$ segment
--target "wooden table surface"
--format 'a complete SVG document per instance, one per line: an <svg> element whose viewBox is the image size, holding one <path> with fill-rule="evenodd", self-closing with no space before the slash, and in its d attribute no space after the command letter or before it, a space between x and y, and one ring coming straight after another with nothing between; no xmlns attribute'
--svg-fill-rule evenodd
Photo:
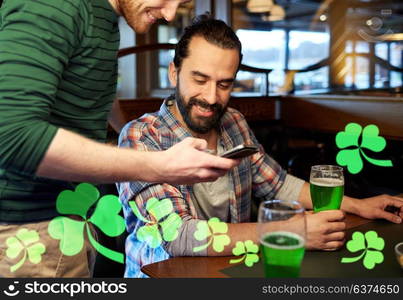
<svg viewBox="0 0 403 300"><path fill-rule="evenodd" d="M152 278L227 278L228 276L219 271L229 266L229 260L234 257L225 256L213 257L202 257L176 257L156 263L150 264L145 266L140 270ZM370 222L373 220L364 219L356 215L348 214L346 216L346 220L347 229L353 228Z"/></svg>

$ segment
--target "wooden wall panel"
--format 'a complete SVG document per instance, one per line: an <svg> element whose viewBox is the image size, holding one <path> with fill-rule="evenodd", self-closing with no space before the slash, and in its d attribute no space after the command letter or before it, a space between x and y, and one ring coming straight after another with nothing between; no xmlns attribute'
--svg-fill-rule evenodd
<svg viewBox="0 0 403 300"><path fill-rule="evenodd" d="M142 116L143 114L158 111L164 99L158 98L146 98L144 99L130 99L120 100L120 106L126 122L136 119Z"/></svg>
<svg viewBox="0 0 403 300"><path fill-rule="evenodd" d="M286 97L281 100L281 118L286 126L331 132L337 132L343 130L346 125L351 122L356 122L363 126L370 124L376 124L380 129L380 135L395 139L403 139L403 99L394 99L390 97L386 98L357 96L307 96L305 97Z"/></svg>
<svg viewBox="0 0 403 300"><path fill-rule="evenodd" d="M376 124L380 129L381 135L390 138L403 140L403 98L355 96L336 96L320 95L322 96L284 97L280 99L275 97L247 98L232 98L230 101L230 106L240 111L245 116L248 121L267 121L280 119L285 126L313 130L335 133L343 130L346 125L351 122L356 122L363 126L370 124ZM162 99L158 98L148 98L150 99L120 100L123 113L127 121L137 118L146 113L157 111L162 103Z"/></svg>

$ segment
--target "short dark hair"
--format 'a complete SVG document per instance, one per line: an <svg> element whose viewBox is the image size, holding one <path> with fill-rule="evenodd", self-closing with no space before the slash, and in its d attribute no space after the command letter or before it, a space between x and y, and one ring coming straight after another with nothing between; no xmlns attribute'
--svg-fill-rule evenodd
<svg viewBox="0 0 403 300"><path fill-rule="evenodd" d="M241 63L242 57L242 46L240 40L232 29L225 22L213 18L210 14L206 13L198 16L193 19L192 24L186 27L183 34L175 48L174 64L177 69L181 68L183 59L187 58L189 55L189 46L191 39L195 36L203 37L207 41L223 49L237 49L239 52L239 61L238 70Z"/></svg>

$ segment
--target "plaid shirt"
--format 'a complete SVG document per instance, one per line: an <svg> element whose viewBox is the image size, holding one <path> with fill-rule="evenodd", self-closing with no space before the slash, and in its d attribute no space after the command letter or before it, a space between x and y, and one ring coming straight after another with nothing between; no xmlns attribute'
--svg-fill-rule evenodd
<svg viewBox="0 0 403 300"><path fill-rule="evenodd" d="M261 151L247 158L243 159L239 165L231 170L229 176L231 190L229 202L231 223L250 222L252 192L255 197L263 199L272 199L277 193L284 181L286 174L279 164L267 155L254 136L242 114L234 109L229 108L223 116L220 125L220 141L225 151L243 143L258 145ZM149 247L146 243L139 240L136 235L137 230L146 224L135 216L128 202L135 200L136 204L145 219L155 221L145 208L148 199L155 197L159 199L169 198L172 202L174 210L182 219L183 223L182 228L186 228L187 223L195 222L198 218L192 199L192 185L181 185L157 184L156 183L138 182L122 182L117 184L126 222L127 229L129 233L126 243L126 268L125 277L147 277L139 269L144 265L167 259L171 256L167 250L167 243L163 242L161 246L154 248ZM123 129L119 138L119 146L132 148L139 151L146 151L165 150L191 135L179 122L170 111L168 107L175 103L172 98L167 98L158 112L144 115L139 119L129 122ZM194 238L189 233L182 231L177 238ZM199 255L193 253L184 255Z"/></svg>

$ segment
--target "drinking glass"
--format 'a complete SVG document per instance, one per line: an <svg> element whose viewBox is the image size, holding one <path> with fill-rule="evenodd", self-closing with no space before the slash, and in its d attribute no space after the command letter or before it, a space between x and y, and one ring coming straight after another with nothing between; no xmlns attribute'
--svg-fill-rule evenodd
<svg viewBox="0 0 403 300"><path fill-rule="evenodd" d="M403 242L399 243L395 246L395 251L397 260L403 270Z"/></svg>
<svg viewBox="0 0 403 300"><path fill-rule="evenodd" d="M257 226L265 273L265 277L299 277L301 263L305 252L306 228L305 210L300 203L296 201L270 200L261 203L258 212L258 222Z"/></svg>
<svg viewBox="0 0 403 300"><path fill-rule="evenodd" d="M313 207L314 212L317 212L327 210L340 209L341 204L344 193L344 183L343 168L338 166L330 165L316 165L311 167L310 180L310 191Z"/></svg>

